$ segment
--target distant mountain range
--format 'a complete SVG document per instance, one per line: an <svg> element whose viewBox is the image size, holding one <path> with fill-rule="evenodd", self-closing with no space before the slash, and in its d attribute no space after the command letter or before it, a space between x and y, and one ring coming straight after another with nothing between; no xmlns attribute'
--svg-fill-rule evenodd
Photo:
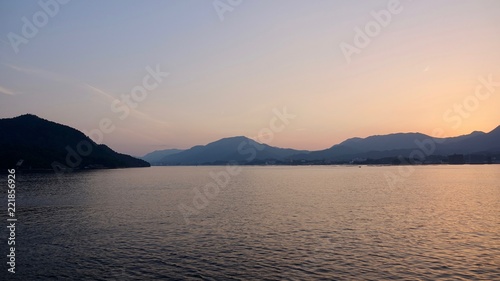
<svg viewBox="0 0 500 281"><path fill-rule="evenodd" d="M149 163L145 161L128 155L117 153L105 145L96 143L79 131L70 127L49 121L30 114L26 114L18 117L6 119L0 119L0 169L7 169L16 168L21 169L49 170L66 170L100 168L150 167Z"/></svg>
<svg viewBox="0 0 500 281"><path fill-rule="evenodd" d="M236 137L226 138L208 144L204 146L200 145L191 148L177 153L164 156L161 160L152 163L155 165L192 165L223 164L233 162L243 164L253 163L255 164L267 161L282 160L289 158L294 155L308 152L306 151L273 147L265 144L261 144L248 138L241 136Z"/></svg>
<svg viewBox="0 0 500 281"><path fill-rule="evenodd" d="M224 138L206 145L198 145L186 150L170 149L151 152L140 159L127 155L118 153L103 144L97 144L78 130L40 118L34 115L27 114L18 117L0 120L0 169L6 169L16 167L23 169L71 169L146 167L153 165L221 165L229 163L244 165L260 165L265 164L288 165L339 164L370 164L465 163L500 163L500 126L488 133L476 132L466 135L448 138L435 138L419 133L400 133L348 139L327 149L315 151L299 150L275 147L257 142L244 136Z"/></svg>
<svg viewBox="0 0 500 281"><path fill-rule="evenodd" d="M157 150L147 154L140 158L150 163L157 163L161 162L162 159L167 156L178 153L183 151L184 150L176 149L167 149L165 150Z"/></svg>
<svg viewBox="0 0 500 281"><path fill-rule="evenodd" d="M174 153L174 150L156 151L154 160L150 153L142 158L154 165L213 165L230 163L249 164L341 164L349 163L370 164L400 164L406 162L413 163L447 163L449 155L459 154L465 157L463 162L476 163L492 163L500 160L500 126L488 133L476 132L462 136L446 138L435 138L419 133L401 133L371 136L366 138L352 138L324 150L314 151L287 149L275 147L259 143L243 136L226 138L204 145L195 146L189 149Z"/></svg>
<svg viewBox="0 0 500 281"><path fill-rule="evenodd" d="M420 133L400 133L385 135L378 135L365 138L352 138L324 150L314 151L307 154L295 155L291 159L300 160L325 160L339 162L343 162L354 159L377 159L399 157L409 158L412 154L421 151L427 159L431 156L447 156L451 154L488 154L500 152L500 126L489 133L479 132L474 132L470 134L456 137L444 138L436 138Z"/></svg>

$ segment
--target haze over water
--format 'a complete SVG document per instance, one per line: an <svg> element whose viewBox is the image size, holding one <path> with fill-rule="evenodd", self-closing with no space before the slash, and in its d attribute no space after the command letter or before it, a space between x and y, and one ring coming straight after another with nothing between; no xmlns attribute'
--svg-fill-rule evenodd
<svg viewBox="0 0 500 281"><path fill-rule="evenodd" d="M188 225L178 207L180 203L192 206L193 188L200 188L213 181L208 173L222 171L225 167L154 167L146 169L103 170L63 175L60 181L54 174L18 174L17 196L18 200L18 273L9 277L20 281L36 275L39 279L98 280L108 279L123 280L185 279L220 280L389 280L499 280L500 232L500 165L483 166L351 167L317 166L313 167L244 167L239 175L231 177L229 184L197 215L190 216ZM396 185L390 186L385 178L386 172L399 173L399 169L416 169ZM6 232L2 231L0 240L6 241ZM6 246L2 242L2 253Z"/></svg>

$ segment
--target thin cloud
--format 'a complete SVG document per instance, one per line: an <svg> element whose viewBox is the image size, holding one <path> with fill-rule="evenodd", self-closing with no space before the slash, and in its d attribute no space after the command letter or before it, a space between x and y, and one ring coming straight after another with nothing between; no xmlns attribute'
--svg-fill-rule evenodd
<svg viewBox="0 0 500 281"><path fill-rule="evenodd" d="M0 86L0 93L3 93L4 94L13 96L17 94L13 93L15 92L4 87Z"/></svg>
<svg viewBox="0 0 500 281"><path fill-rule="evenodd" d="M170 126L167 122L166 122L162 120L157 119L149 115L139 111L135 109L132 109L131 113L132 112L137 114L136 117L139 116L143 118L145 120L159 124L163 126L171 127Z"/></svg>
<svg viewBox="0 0 500 281"><path fill-rule="evenodd" d="M169 126L170 128L170 125L164 121L155 118L139 110L129 107L132 116L148 121L163 125L164 126ZM81 83L84 87L103 96L111 102L115 100L119 100L111 94L105 91L94 86L90 85L86 83Z"/></svg>
<svg viewBox="0 0 500 281"><path fill-rule="evenodd" d="M72 79L69 79L59 74L49 71L43 69L39 69L30 67L23 67L15 65L5 63L2 65L4 65L12 69L22 73L34 75L47 79L53 80L59 82L63 81L66 82Z"/></svg>
<svg viewBox="0 0 500 281"><path fill-rule="evenodd" d="M82 83L82 86L87 89L90 89L92 91L102 95L103 96L108 99L112 101L116 99L114 96L98 88L86 83Z"/></svg>
<svg viewBox="0 0 500 281"><path fill-rule="evenodd" d="M47 70L34 68L30 67L23 67L15 65L9 64L4 63L4 65L13 69L20 72L33 75L54 81L67 83L75 87L83 88L99 94L104 97L111 102L118 99L111 94L97 87L91 85L87 83L81 82ZM155 118L145 113L133 108L130 108L131 115L137 118L152 122L159 124L163 126L171 126L164 121Z"/></svg>

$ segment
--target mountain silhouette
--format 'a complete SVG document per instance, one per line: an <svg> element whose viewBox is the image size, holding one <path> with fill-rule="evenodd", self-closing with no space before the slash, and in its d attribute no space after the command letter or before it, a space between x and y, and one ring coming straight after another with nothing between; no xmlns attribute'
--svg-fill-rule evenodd
<svg viewBox="0 0 500 281"><path fill-rule="evenodd" d="M498 128L489 133L479 132L475 131L470 134L455 137L443 138L436 138L420 133L398 133L394 134L370 136L366 138L352 138L344 141L327 149L318 151L314 151L308 154L298 155L293 155L292 159L297 160L304 159L309 161L322 160L341 162L356 159L370 159L393 158L400 157L407 158L416 151L421 150L425 156L437 155L446 156L452 154L490 153L496 153L500 152L500 141L499 130Z"/></svg>
<svg viewBox="0 0 500 281"><path fill-rule="evenodd" d="M0 168L5 169L9 168L30 169L61 169L108 168L145 167L151 166L147 162L127 155L118 153L103 144L97 144L81 132L73 128L43 119L31 114L26 114L14 118L0 119Z"/></svg>
<svg viewBox="0 0 500 281"><path fill-rule="evenodd" d="M266 144L262 144L243 136L224 138L206 145L195 146L187 150L171 155L164 157L160 162L164 165L196 165L219 164L234 162L241 164L260 163L264 162L268 160L273 161L282 161L295 154L306 152L298 150L273 147Z"/></svg>
<svg viewBox="0 0 500 281"><path fill-rule="evenodd" d="M374 161L374 163L392 164L398 158L409 158L416 151L421 151L425 157L438 162L446 160L448 155L455 154L482 154L484 159L500 153L500 126L489 133L475 131L470 134L455 137L443 138L436 138L420 133L400 133L370 136L365 138L350 138L325 150L313 151L286 149L271 146L259 143L251 139L242 136L222 139L203 146L199 145L187 150L164 157L158 164L163 165L195 165L224 164L230 162L235 162L241 164L261 164L265 163L292 164L308 163L313 164L338 163L348 163L355 159L385 159L381 162Z"/></svg>
<svg viewBox="0 0 500 281"><path fill-rule="evenodd" d="M420 133L397 133L395 134L370 136L366 138L351 138L329 148L324 150L310 152L309 154L303 155L295 155L291 158L298 160L302 159L311 160L333 160L342 161L354 158L379 158L388 157L397 154L404 153L408 150L412 150L416 148L415 140L419 140L419 141L430 138L430 137Z"/></svg>
<svg viewBox="0 0 500 281"><path fill-rule="evenodd" d="M70 169L148 167L150 162L155 165L218 165L230 163L241 164L321 164L362 162L367 163L395 164L400 162L401 158L408 159L416 152L423 155L433 163L446 162L449 155L468 155L470 163L489 163L500 160L500 126L488 133L475 131L470 134L447 138L434 138L421 133L400 133L370 136L365 138L350 138L325 150L311 151L274 147L243 136L224 138L205 145L198 145L186 150L171 149L154 151L145 155L142 160L128 155L117 153L105 145L96 143L76 129L40 118L34 115L27 114L18 117L0 120L0 169L17 167L23 169Z"/></svg>
<svg viewBox="0 0 500 281"><path fill-rule="evenodd" d="M153 165L159 163L164 157L181 152L184 150L176 149L166 149L164 150L157 150L147 154L142 157L141 158L141 159L146 161Z"/></svg>
<svg viewBox="0 0 500 281"><path fill-rule="evenodd" d="M492 134L495 130L488 134L476 131L470 134L455 137L443 138L436 138L420 133L399 133L384 135L377 135L364 138L351 138L344 141L327 149L299 155L293 155L292 159L299 160L303 159L311 161L316 160L345 161L356 158L367 158L376 159L401 156L408 157L413 151L422 149L422 144L432 142L434 146L434 148L431 154L436 154L446 155L456 153L495 152L500 152L499 145L500 139L498 135Z"/></svg>
<svg viewBox="0 0 500 281"><path fill-rule="evenodd" d="M459 141L451 143L445 143L438 148L439 152L451 154L454 153L477 153L500 152L500 125L489 133L473 132L470 136Z"/></svg>

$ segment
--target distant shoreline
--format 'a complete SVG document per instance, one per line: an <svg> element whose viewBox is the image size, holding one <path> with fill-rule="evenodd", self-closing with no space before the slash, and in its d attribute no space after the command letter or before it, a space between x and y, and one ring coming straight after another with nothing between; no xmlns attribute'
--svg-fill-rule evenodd
<svg viewBox="0 0 500 281"><path fill-rule="evenodd" d="M450 164L444 163L442 164L403 164L399 165L393 164L314 164L292 165L268 164L270 165L260 164L262 165L254 164L237 164L231 166L250 167L311 167L315 166L328 167L348 167L352 168L371 167L388 167L395 166L393 167L404 166L470 166L493 165L499 165L500 163L477 163L455 164ZM205 165L152 165L149 167L105 168L81 169L76 169L72 171L68 171L60 174L65 174L89 172L95 171L108 170L115 170L139 168L164 167L225 167L232 164L209 164ZM16 169L16 173L21 174L56 174L55 170L49 169ZM0 174L7 174L7 170L4 169L0 170Z"/></svg>
<svg viewBox="0 0 500 281"><path fill-rule="evenodd" d="M399 164L401 165L393 164L305 164L301 165L281 164L268 164L270 165L262 164L236 164L232 166L239 166L246 167L244 166L255 167L267 167L265 166L273 167L288 166L286 167L303 166L331 166L354 167L364 166L367 167L404 166L460 166L475 165L473 166L482 165L499 165L500 163L475 163L455 164L451 164L445 163L439 164L434 163L430 164ZM226 163L228 164L210 164L202 165L204 164L196 165L151 165L151 167L211 167L209 166L218 167L224 167L232 164Z"/></svg>

